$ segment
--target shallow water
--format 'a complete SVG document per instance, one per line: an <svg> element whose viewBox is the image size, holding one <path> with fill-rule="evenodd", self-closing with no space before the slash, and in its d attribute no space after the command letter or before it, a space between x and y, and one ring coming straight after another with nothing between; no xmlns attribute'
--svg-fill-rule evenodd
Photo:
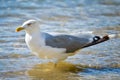
<svg viewBox="0 0 120 80"><path fill-rule="evenodd" d="M113 34L120 33L120 1L118 0L91 0L93 1L87 0L72 0L74 1L66 0L0 0L0 55L0 80L55 80L108 80L120 80L120 46L120 38L113 39L103 43L87 48L83 49L80 51L74 56L68 58L65 62L61 63L59 63L57 68L53 68L53 64L52 63L48 63L47 64L48 60L42 60L31 54L24 41L24 31L19 33L15 33L15 28L20 25L25 21L29 19L39 19L44 23L42 24L41 25L41 29L45 32L69 33L67 34L75 33L79 33L83 32L88 33L94 32L92 33L100 35L109 34Z"/></svg>

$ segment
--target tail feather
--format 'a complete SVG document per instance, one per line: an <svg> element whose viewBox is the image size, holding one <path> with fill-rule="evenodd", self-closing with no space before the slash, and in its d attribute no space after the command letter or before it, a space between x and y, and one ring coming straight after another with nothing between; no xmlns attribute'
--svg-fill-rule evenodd
<svg viewBox="0 0 120 80"><path fill-rule="evenodd" d="M103 36L101 39L99 36L95 36L93 39L93 41L83 46L83 48L87 47L98 44L99 43L105 42L106 41L110 39L111 38L107 35Z"/></svg>
<svg viewBox="0 0 120 80"><path fill-rule="evenodd" d="M120 34L109 34L111 35L106 35L101 38L100 36L95 36L93 39L93 41L83 46L82 48L88 47L94 45L104 42L110 39L119 38L120 38Z"/></svg>

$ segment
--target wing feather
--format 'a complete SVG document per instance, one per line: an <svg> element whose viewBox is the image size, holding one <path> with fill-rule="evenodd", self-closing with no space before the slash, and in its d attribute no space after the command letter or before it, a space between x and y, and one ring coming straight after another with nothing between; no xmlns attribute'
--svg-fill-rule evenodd
<svg viewBox="0 0 120 80"><path fill-rule="evenodd" d="M58 48L66 48L66 53L76 52L75 51L82 48L85 44L89 43L89 38L82 38L70 35L58 35L56 36L46 37L45 41L46 39L46 45Z"/></svg>

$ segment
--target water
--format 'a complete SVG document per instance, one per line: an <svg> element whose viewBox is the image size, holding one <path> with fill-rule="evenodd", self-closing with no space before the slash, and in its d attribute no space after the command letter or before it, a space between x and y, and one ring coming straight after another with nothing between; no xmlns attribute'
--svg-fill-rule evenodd
<svg viewBox="0 0 120 80"><path fill-rule="evenodd" d="M25 21L29 19L39 19L45 23L40 25L42 26L41 27L44 32L66 33L70 34L71 33L86 32L91 33L93 30L94 34L95 34L104 35L102 34L107 34L120 33L120 1L118 0L91 0L93 1L87 0L71 0L73 1L67 0L0 0L0 80L55 80L108 80L120 80L120 46L120 38L113 39L103 43L84 49L80 50L75 56L67 58L66 62L59 63L58 68L54 69L52 63L47 63L47 60L42 60L31 54L24 41L24 37L25 33L23 32L17 33L15 32L15 28L20 25Z"/></svg>

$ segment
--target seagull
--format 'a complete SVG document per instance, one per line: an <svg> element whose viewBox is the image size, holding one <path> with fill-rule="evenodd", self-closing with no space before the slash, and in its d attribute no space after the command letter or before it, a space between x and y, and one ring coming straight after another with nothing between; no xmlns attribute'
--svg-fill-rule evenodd
<svg viewBox="0 0 120 80"><path fill-rule="evenodd" d="M60 61L64 60L69 56L71 56L75 54L76 52L77 51L84 48L95 45L102 42L106 41L110 39L110 36L109 35L101 36L103 37L99 36L94 36L90 38L86 36L86 37L75 35L61 34L57 35L53 35L49 33L46 33L41 31L39 25L40 27L40 22L37 20L28 20L24 22L20 27L16 28L16 32L21 32L19 31L25 30L26 34L25 37L25 41L28 47L32 52L32 53L40 58L47 59L54 59L56 63Z"/></svg>

